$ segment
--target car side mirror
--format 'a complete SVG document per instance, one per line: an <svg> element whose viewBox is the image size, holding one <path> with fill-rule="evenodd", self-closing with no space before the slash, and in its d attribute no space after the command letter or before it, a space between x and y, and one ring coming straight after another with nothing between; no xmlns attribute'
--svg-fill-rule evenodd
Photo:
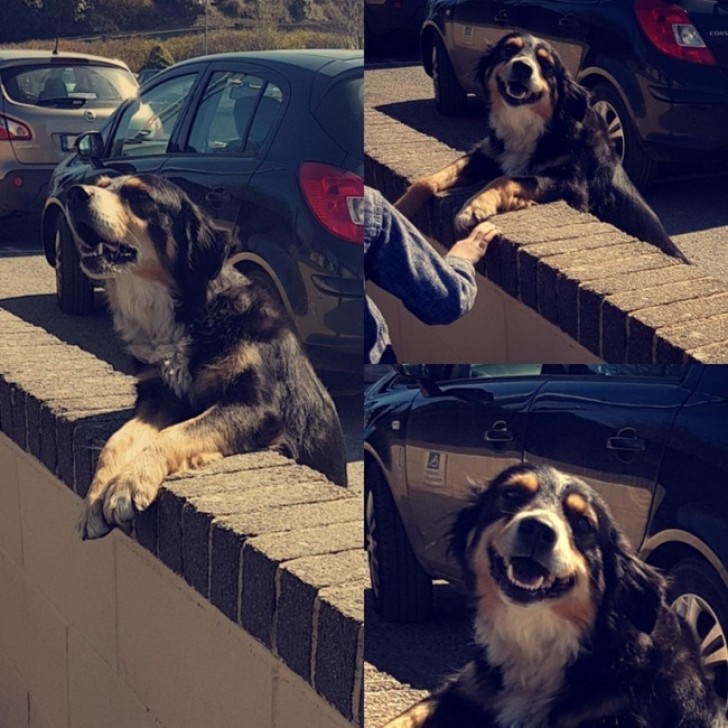
<svg viewBox="0 0 728 728"><path fill-rule="evenodd" d="M81 160L92 165L97 166L104 153L104 141L102 135L98 132L88 132L79 136L75 143L76 149Z"/></svg>

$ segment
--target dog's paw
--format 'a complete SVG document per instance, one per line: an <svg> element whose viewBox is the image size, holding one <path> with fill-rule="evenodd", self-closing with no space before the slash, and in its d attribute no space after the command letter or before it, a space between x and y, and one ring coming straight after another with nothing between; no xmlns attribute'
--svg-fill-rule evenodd
<svg viewBox="0 0 728 728"><path fill-rule="evenodd" d="M116 476L109 483L105 493L103 508L103 517L107 523L123 527L128 527L137 512L145 510L155 500L164 476L158 469L146 466L145 459L141 458L138 462L127 466Z"/></svg>
<svg viewBox="0 0 728 728"><path fill-rule="evenodd" d="M475 201L463 207L456 216L454 221L454 225L457 232L463 235L467 233L478 224L488 219L496 214L497 210L492 206Z"/></svg>
<svg viewBox="0 0 728 728"><path fill-rule="evenodd" d="M108 534L112 529L104 518L103 511L103 505L101 501L97 501L92 503L86 502L77 526L80 537L84 540L98 539Z"/></svg>

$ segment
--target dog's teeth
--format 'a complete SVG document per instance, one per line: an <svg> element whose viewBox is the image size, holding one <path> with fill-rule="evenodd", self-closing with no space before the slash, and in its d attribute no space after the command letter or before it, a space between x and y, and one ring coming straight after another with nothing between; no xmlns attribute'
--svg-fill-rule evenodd
<svg viewBox="0 0 728 728"><path fill-rule="evenodd" d="M536 591L542 588L545 580L543 576L539 576L533 583L527 584L520 581L515 575L512 564L509 564L507 568L507 579L516 586L530 591Z"/></svg>

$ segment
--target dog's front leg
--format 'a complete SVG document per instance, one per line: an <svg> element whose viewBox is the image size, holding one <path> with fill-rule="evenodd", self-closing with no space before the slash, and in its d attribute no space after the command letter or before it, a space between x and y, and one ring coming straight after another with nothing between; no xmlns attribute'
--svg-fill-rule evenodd
<svg viewBox="0 0 728 728"><path fill-rule="evenodd" d="M127 527L136 512L146 509L156 497L163 480L169 475L189 469L198 468L223 457L265 447L272 441L277 433L277 419L261 407L247 407L240 405L220 403L213 406L198 416L171 426L159 432L148 446L124 467L109 483L104 495L103 516L107 523Z"/></svg>
<svg viewBox="0 0 728 728"><path fill-rule="evenodd" d="M470 154L460 158L453 163L433 174L415 181L399 199L394 203L394 207L406 217L410 219L427 203L430 198L439 193L455 187L469 184L474 181L469 171L471 160Z"/></svg>
<svg viewBox="0 0 728 728"><path fill-rule="evenodd" d="M162 430L170 425L183 419L184 415L179 403L158 380L145 380L138 384L138 398L133 417L111 436L100 453L93 479L86 497L79 525L79 533L83 539L92 539L101 537L107 534L113 526L105 520L103 513L104 503L109 485L120 472L137 458L155 439Z"/></svg>
<svg viewBox="0 0 728 728"><path fill-rule="evenodd" d="M488 219L498 213L522 209L533 205L540 197L537 193L538 186L535 179L526 177L522 178L498 177L467 201L455 218L454 224L457 231L463 235L479 223Z"/></svg>

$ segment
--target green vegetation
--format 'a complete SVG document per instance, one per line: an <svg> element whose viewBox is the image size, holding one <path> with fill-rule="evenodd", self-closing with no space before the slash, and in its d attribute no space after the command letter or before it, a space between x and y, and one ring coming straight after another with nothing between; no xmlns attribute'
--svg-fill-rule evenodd
<svg viewBox="0 0 728 728"><path fill-rule="evenodd" d="M288 48L350 48L354 45L347 36L340 33L329 33L306 30L279 31L260 28L255 30L234 30L210 31L208 35L208 53ZM61 51L73 51L120 59L125 61L134 72L145 66L152 49L159 44L159 39L136 36L130 38L101 40L89 42L82 41L62 40L60 44ZM199 34L182 36L166 39L164 45L177 62L204 54L204 41L202 29ZM45 40L15 44L11 47L41 48L52 49L55 41Z"/></svg>

